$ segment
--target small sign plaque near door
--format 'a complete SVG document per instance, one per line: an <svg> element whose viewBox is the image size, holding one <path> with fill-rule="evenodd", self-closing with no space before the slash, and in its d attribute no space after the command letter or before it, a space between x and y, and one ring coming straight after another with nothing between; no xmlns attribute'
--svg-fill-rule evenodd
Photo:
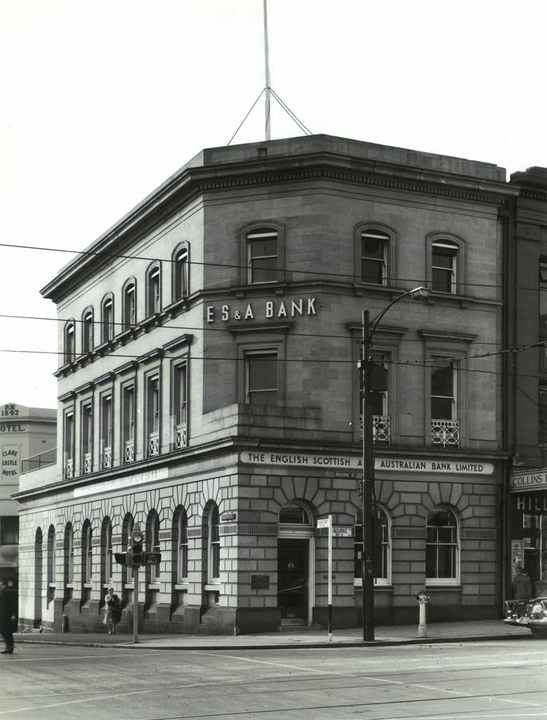
<svg viewBox="0 0 547 720"><path fill-rule="evenodd" d="M269 579L270 581L269 575L251 575L251 589L258 590L265 589L269 589Z"/></svg>

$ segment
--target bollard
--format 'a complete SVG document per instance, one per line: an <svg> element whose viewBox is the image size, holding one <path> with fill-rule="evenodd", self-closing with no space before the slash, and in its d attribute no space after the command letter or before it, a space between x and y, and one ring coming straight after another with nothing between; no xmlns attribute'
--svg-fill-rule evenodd
<svg viewBox="0 0 547 720"><path fill-rule="evenodd" d="M419 605L419 616L418 633L418 637L427 637L426 607L430 600L430 596L425 590L418 593L416 597L418 601Z"/></svg>

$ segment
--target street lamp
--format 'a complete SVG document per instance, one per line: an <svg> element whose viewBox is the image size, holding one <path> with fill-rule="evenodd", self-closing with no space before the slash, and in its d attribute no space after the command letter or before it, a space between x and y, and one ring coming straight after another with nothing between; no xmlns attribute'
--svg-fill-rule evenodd
<svg viewBox="0 0 547 720"><path fill-rule="evenodd" d="M362 311L362 332L360 365L362 448L362 537L363 547L361 555L361 569L363 600L363 641L374 641L374 577L375 541L374 534L375 512L374 473L374 456L372 418L369 396L372 391L370 373L372 362L372 347L374 334L381 320L393 305L406 297L425 297L429 294L426 288L420 286L402 293L396 297L370 322L368 309Z"/></svg>

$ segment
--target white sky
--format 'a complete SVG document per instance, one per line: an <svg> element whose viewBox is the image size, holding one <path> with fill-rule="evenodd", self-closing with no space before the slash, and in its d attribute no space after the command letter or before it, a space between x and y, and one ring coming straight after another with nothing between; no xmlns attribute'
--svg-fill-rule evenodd
<svg viewBox="0 0 547 720"><path fill-rule="evenodd" d="M226 144L263 86L262 0L0 0L0 242L83 249L201 148ZM538 0L269 0L272 87L312 131L492 162L513 171L547 163L545 111L545 35L547 3ZM0 313L55 317L55 305L40 298L39 290L72 255L0 248ZM0 353L0 405L7 401L34 406L56 406L55 356ZM55 322L0 319L0 349L57 350ZM235 142L263 139L263 105L257 107ZM273 137L299 135L298 129L273 106Z"/></svg>

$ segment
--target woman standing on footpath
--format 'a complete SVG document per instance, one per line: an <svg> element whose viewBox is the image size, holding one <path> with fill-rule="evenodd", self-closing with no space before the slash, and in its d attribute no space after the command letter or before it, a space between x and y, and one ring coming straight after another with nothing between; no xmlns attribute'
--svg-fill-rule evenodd
<svg viewBox="0 0 547 720"><path fill-rule="evenodd" d="M116 634L116 627L120 620L121 616L121 604L118 595L115 593L113 588L109 588L105 597L105 615L103 621L107 628L108 634Z"/></svg>

